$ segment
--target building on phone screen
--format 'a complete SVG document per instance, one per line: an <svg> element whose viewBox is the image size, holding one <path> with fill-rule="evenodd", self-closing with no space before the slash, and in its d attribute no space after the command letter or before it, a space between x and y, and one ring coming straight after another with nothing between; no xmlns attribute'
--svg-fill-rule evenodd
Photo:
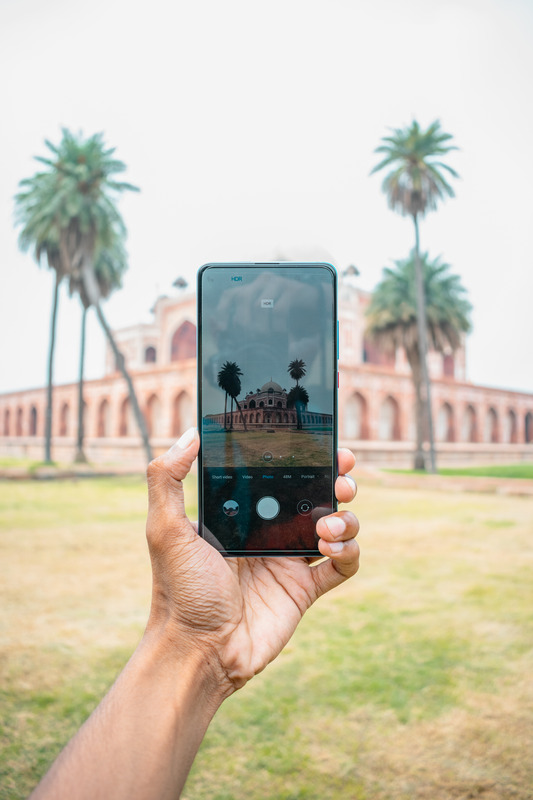
<svg viewBox="0 0 533 800"><path fill-rule="evenodd" d="M235 408L218 414L210 414L204 417L204 425L228 429L241 430L253 430L262 429L266 427L277 430L290 429L305 425L306 430L331 430L333 418L331 414L310 410L303 404L298 415L296 408L290 406L288 391L271 379L255 392L248 392L239 404L239 408Z"/></svg>
<svg viewBox="0 0 533 800"><path fill-rule="evenodd" d="M339 304L340 338L338 422L339 443L357 450L360 463L382 463L411 466L415 439L414 394L408 361L401 347L392 355L381 350L365 336L365 310L372 296L358 287L356 271L351 267L339 276ZM181 284L154 302L152 321L115 331L116 340L129 368L155 453L163 452L183 431L196 423L196 297ZM533 394L472 384L468 379L465 343L455 351L429 353L429 367L432 380L432 403L439 465L457 462L487 463L533 459ZM108 350L102 378L85 381L84 394L85 452L91 461L142 465L144 456L124 380L117 369L113 354ZM0 394L0 454L42 459L46 404L46 387ZM277 382L269 380L255 391L238 397L247 425L295 425L295 410L287 407L287 390ZM54 387L53 432L53 455L59 461L72 462L77 434L77 383L72 383ZM233 427L244 424L237 408L233 408ZM317 414L314 423L309 417L308 424L329 424Z"/></svg>

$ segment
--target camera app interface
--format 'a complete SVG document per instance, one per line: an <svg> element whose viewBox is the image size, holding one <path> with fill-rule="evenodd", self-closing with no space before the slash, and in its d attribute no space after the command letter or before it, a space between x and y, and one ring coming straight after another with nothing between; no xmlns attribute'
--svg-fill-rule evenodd
<svg viewBox="0 0 533 800"><path fill-rule="evenodd" d="M201 343L203 356L201 381L202 495L204 535L221 550L236 553L241 552L317 550L315 527L318 517L332 512L334 471L334 396L336 375L334 345L335 308L333 271L326 266L242 267L208 267L203 274L201 293Z"/></svg>

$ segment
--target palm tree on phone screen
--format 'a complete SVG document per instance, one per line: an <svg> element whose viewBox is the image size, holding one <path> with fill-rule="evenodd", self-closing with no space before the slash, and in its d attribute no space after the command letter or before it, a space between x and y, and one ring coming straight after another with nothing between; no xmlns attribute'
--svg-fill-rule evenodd
<svg viewBox="0 0 533 800"><path fill-rule="evenodd" d="M242 410L237 398L241 392L241 381L242 371L236 362L226 361L217 376L218 385L225 393L224 429L227 430L227 398L230 397L230 429L233 429L233 403L235 403L239 411L244 430L247 430Z"/></svg>

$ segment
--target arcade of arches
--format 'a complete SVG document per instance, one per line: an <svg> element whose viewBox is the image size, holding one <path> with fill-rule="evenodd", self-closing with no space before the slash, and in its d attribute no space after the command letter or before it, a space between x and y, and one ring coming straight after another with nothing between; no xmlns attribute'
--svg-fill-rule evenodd
<svg viewBox="0 0 533 800"><path fill-rule="evenodd" d="M518 412L511 407L505 407L502 412L491 406L487 407L483 405L476 407L471 404L444 402L438 407L436 418L435 436L436 442L502 444L533 443L533 412L527 410L520 421ZM380 441L411 441L414 437L414 420L410 419L411 413L402 416L399 401L389 394L379 402L374 428L377 424L377 437L370 434L369 411L369 402L363 393L355 392L348 395L343 414L344 424L340 431L340 437L349 440L365 440L376 438Z"/></svg>
<svg viewBox="0 0 533 800"><path fill-rule="evenodd" d="M138 432L129 397L123 397L115 407L109 396L104 396L93 404L84 403L84 424L85 434L88 438L137 437ZM144 414L149 436L155 438L179 437L183 431L195 424L194 400L187 391L178 391L174 396L171 403L170 426L167 430L163 424L165 417L163 413L162 402L156 392L149 395L144 406ZM44 406L40 404L31 404L27 409L22 405L17 406L14 416L10 407L4 408L2 414L2 437L42 437L44 426ZM77 412L73 401L65 400L60 405L57 423L53 428L53 435L59 438L76 436Z"/></svg>
<svg viewBox="0 0 533 800"><path fill-rule="evenodd" d="M512 407L497 408L493 405L489 406L446 401L436 409L435 436L437 442L450 442L500 444L533 443L533 402L530 410L522 413ZM372 405L371 397L359 390L348 393L339 409L339 438L344 441L412 441L414 433L411 406L389 393ZM169 397L155 391L148 393L142 405L149 435L154 438L178 437L187 427L195 423L195 398L192 392L178 389ZM138 436L129 398L123 394L115 401L109 391L85 404L84 414L86 435L94 438ZM44 428L44 397L26 403L21 392L21 397L13 403L4 403L1 412L1 432L3 437L42 437ZM77 410L74 396L60 402L54 425L54 435L58 437L74 437L77 420Z"/></svg>
<svg viewBox="0 0 533 800"><path fill-rule="evenodd" d="M117 331L118 342L125 354L151 439L165 447L196 421L196 329L194 324L195 298L191 295L179 298L163 297L156 301L154 324ZM364 306L365 296L355 289L346 295L344 307L341 289L339 297L341 324L339 411L339 441L354 446L358 443L413 443L415 436L413 389L404 357L384 358L366 341L357 316L357 296ZM473 385L457 374L453 358L445 356L438 373L433 376L433 406L436 441L445 445L522 446L533 444L533 395ZM88 446L113 440L117 459L127 454L126 443L137 446L139 435L122 377L114 368L114 359L107 358L107 373L103 378L85 382L84 428ZM46 392L45 387L0 395L0 451L8 453L22 452L19 447L24 443L25 452L38 454L45 427ZM77 384L54 387L53 435L56 446L74 447L77 430ZM261 425L251 401L247 414L254 414L253 423Z"/></svg>

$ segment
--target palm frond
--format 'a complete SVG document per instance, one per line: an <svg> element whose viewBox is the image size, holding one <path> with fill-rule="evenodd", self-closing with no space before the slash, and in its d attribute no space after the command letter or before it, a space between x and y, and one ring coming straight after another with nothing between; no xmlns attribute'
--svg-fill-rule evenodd
<svg viewBox="0 0 533 800"><path fill-rule="evenodd" d="M425 131L420 128L418 121L414 120L409 127L402 129L393 129L391 134L383 137L375 152L386 156L371 170L370 175L392 166L392 170L384 179L382 188L388 199L389 206L403 215L422 216L428 211L436 208L439 201L454 196L453 189L443 176L443 170L455 178L459 177L456 171L439 158L458 147L451 143L452 135L441 130L440 121L436 120Z"/></svg>
<svg viewBox="0 0 533 800"><path fill-rule="evenodd" d="M19 182L19 190L15 197L15 222L20 229L19 246L24 250L33 249L37 262L41 263L46 256L48 265L62 274L70 274L73 288L79 290L79 260L82 253L91 260L102 296L106 295L119 285L127 263L124 247L126 228L114 198L125 191L140 191L134 184L118 181L114 177L126 170L126 165L115 157L115 148L106 147L103 134L98 133L86 138L63 127L61 141L57 145L46 139L44 144L54 157L37 156L36 160L46 168Z"/></svg>
<svg viewBox="0 0 533 800"><path fill-rule="evenodd" d="M384 267L382 279L374 292L366 314L368 335L383 346L394 347L402 345L414 358L418 353L417 313L414 252L408 259L396 261L394 267ZM463 334L471 329L470 316L472 307L466 296L466 291L462 285L459 276L450 273L450 266L439 257L431 260L425 252L421 257L426 301L426 313L429 336L432 346L441 353L449 346L454 350L460 346Z"/></svg>

